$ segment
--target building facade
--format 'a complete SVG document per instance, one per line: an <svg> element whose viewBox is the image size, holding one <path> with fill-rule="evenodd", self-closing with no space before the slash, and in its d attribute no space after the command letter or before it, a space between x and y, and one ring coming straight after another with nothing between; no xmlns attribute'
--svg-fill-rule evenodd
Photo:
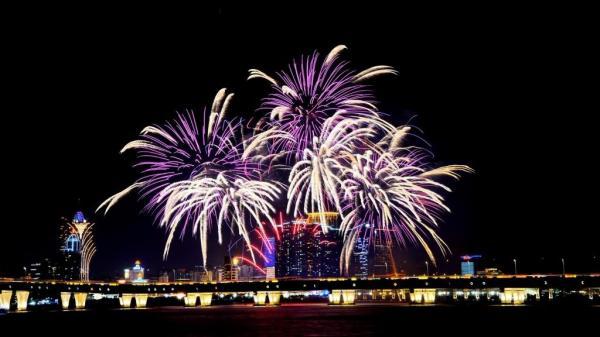
<svg viewBox="0 0 600 337"><path fill-rule="evenodd" d="M352 276L360 278L367 278L369 275L369 246L368 237L359 237L356 241L355 247L352 258L351 267L352 268L351 275Z"/></svg>
<svg viewBox="0 0 600 337"><path fill-rule="evenodd" d="M141 264L141 260L136 260L134 265L132 268L128 268L124 269L124 277L123 277L126 282L137 283L142 283L147 282L147 281L144 276L145 271Z"/></svg>
<svg viewBox="0 0 600 337"><path fill-rule="evenodd" d="M276 256L275 273L277 277L296 277L300 278L333 277L339 276L339 257L341 250L341 242L336 227L329 223L328 232L324 233L320 224L316 223L310 223L303 219L281 224L280 233L280 240L276 242Z"/></svg>

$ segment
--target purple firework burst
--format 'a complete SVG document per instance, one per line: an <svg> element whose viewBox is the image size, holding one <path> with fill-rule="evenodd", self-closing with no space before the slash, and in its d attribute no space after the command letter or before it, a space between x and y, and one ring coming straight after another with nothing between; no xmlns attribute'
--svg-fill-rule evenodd
<svg viewBox="0 0 600 337"><path fill-rule="evenodd" d="M251 69L249 79L256 78L262 78L268 80L272 85L273 91L264 99L260 109L270 111L268 126L289 133L293 139L280 139L273 144L272 152L284 151L297 160L301 159L304 149L313 148L313 139L321 134L323 125L326 119L336 114L340 119L351 118L377 118L378 114L374 102L373 90L361 81L380 74L397 74L393 68L386 66L380 66L372 67L361 72L357 72L350 68L348 61L340 61L338 56L346 47L342 45L335 47L323 61L316 51L310 56L302 56L290 64L287 71L277 72L278 81L257 69Z"/></svg>
<svg viewBox="0 0 600 337"><path fill-rule="evenodd" d="M254 161L242 158L243 144L238 140L242 123L238 120L228 121L223 118L233 94L225 95L225 89L221 89L217 95L211 109L205 108L202 114L202 124L198 124L194 113L190 111L179 113L175 119L160 125L154 125L146 127L142 130L138 139L131 142L124 146L120 153L133 149L136 153L136 161L133 166L139 170L140 176L135 183L103 204L108 206L106 211L122 196L134 189L138 189L140 197L149 200L146 204L145 210L156 214L158 218L163 212L164 201L159 198L160 192L169 185L176 182L192 179L199 176L216 176L220 174L229 180L234 180L241 177L246 178L256 177L258 173L258 166Z"/></svg>

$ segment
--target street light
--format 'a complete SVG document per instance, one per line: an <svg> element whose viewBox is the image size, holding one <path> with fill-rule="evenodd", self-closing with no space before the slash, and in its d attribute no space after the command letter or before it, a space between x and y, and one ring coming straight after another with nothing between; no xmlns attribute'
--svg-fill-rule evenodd
<svg viewBox="0 0 600 337"><path fill-rule="evenodd" d="M513 259L514 267L514 273L516 276L517 272L517 259L515 258Z"/></svg>
<svg viewBox="0 0 600 337"><path fill-rule="evenodd" d="M429 266L428 261L425 261L426 268L427 276L429 276Z"/></svg>
<svg viewBox="0 0 600 337"><path fill-rule="evenodd" d="M562 273L563 275L566 274L565 269L565 259L563 258L561 258L562 266Z"/></svg>

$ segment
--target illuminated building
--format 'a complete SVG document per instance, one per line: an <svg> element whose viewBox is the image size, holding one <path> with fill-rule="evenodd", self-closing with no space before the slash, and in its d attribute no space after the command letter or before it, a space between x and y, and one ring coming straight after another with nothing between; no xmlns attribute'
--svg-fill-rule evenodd
<svg viewBox="0 0 600 337"><path fill-rule="evenodd" d="M222 282L223 280L224 272L224 268L221 266L217 266L216 268L215 266L213 270L214 280L218 282Z"/></svg>
<svg viewBox="0 0 600 337"><path fill-rule="evenodd" d="M465 255L461 256L461 275L464 276L472 276L476 274L475 269L475 265L473 260L476 259L481 258L481 255Z"/></svg>
<svg viewBox="0 0 600 337"><path fill-rule="evenodd" d="M282 224L281 233L281 239L277 247L277 254L276 273L277 277L312 277L317 276L315 268L317 256L318 239L314 235L316 225L312 224L308 224L304 221L299 220Z"/></svg>
<svg viewBox="0 0 600 337"><path fill-rule="evenodd" d="M187 282L192 281L192 275L194 274L187 269L183 268L178 268L176 269L172 269L171 274L170 280L176 282Z"/></svg>
<svg viewBox="0 0 600 337"><path fill-rule="evenodd" d="M233 258L232 260L230 256L225 256L224 259L224 263L222 275L222 281L237 281L239 278L239 262L240 262L238 258Z"/></svg>
<svg viewBox="0 0 600 337"><path fill-rule="evenodd" d="M87 221L84 215L81 211L77 211L71 221L67 222L61 237L62 245L61 249L62 253L62 277L66 280L77 280L88 281L91 261L96 252L96 249L93 234L93 228L94 224Z"/></svg>
<svg viewBox="0 0 600 337"><path fill-rule="evenodd" d="M504 274L502 272L502 271L497 268L486 268L482 271L477 271L477 275L486 276L496 276Z"/></svg>
<svg viewBox="0 0 600 337"><path fill-rule="evenodd" d="M143 283L148 281L144 278L144 269L141 265L141 262L137 259L134 266L130 269L124 269L124 279L126 282L139 283Z"/></svg>
<svg viewBox="0 0 600 337"><path fill-rule="evenodd" d="M192 271L191 274L191 281L194 282L209 282L213 281L213 271L209 270L207 270L202 266L195 266Z"/></svg>
<svg viewBox="0 0 600 337"><path fill-rule="evenodd" d="M267 238L268 244L263 244L261 251L265 258L263 266L265 273L265 278L268 280L275 279L276 277L277 246L276 241L274 237Z"/></svg>
<svg viewBox="0 0 600 337"><path fill-rule="evenodd" d="M275 267L276 263L276 248L275 250L276 245L275 238L271 237L267 239L269 245L265 244L264 244L262 248L262 252L263 254L266 258L264 262L264 268Z"/></svg>
<svg viewBox="0 0 600 337"><path fill-rule="evenodd" d="M25 279L36 280L54 280L60 278L60 271L57 265L55 265L50 259L46 258L45 259L30 264L24 267Z"/></svg>
<svg viewBox="0 0 600 337"><path fill-rule="evenodd" d="M266 280L272 280L276 278L276 268L274 267L267 267L265 268L266 276Z"/></svg>
<svg viewBox="0 0 600 337"><path fill-rule="evenodd" d="M280 240L276 242L276 264L275 268L277 277L282 277L290 275L290 267L293 256L292 251L292 239L293 239L289 223L282 223L280 231Z"/></svg>
<svg viewBox="0 0 600 337"><path fill-rule="evenodd" d="M277 277L322 277L339 276L339 257L341 250L341 242L334 222L335 218L333 213L326 213L328 232L323 234L322 227L319 223L308 222L308 219L318 220L321 217L316 213L311 213L307 220L301 219L281 224L280 239L276 244L276 256L275 273Z"/></svg>
<svg viewBox="0 0 600 337"><path fill-rule="evenodd" d="M461 264L461 275L464 276L471 276L475 275L475 271L474 262L470 261L462 261Z"/></svg>
<svg viewBox="0 0 600 337"><path fill-rule="evenodd" d="M214 272L211 270L206 270L203 275L201 279L201 282L211 282L215 280L214 276Z"/></svg>
<svg viewBox="0 0 600 337"><path fill-rule="evenodd" d="M330 228L327 233L319 232L315 234L318 241L317 252L317 257L316 276L321 277L336 277L340 275L339 262L342 244L337 228Z"/></svg>
<svg viewBox="0 0 600 337"><path fill-rule="evenodd" d="M306 221L308 223L316 223L333 228L339 227L339 224L337 223L338 217L338 212L312 212L308 213Z"/></svg>
<svg viewBox="0 0 600 337"><path fill-rule="evenodd" d="M370 238L374 241L373 250L373 262L371 266L371 274L374 276L387 276L393 273L396 274L394 262L391 250L392 243L390 239L383 235L378 231L376 229L374 237Z"/></svg>
<svg viewBox="0 0 600 337"><path fill-rule="evenodd" d="M60 263L61 267L60 266L61 274L61 279L68 280L78 280L80 276L80 258L79 253L70 252L66 251L62 251Z"/></svg>
<svg viewBox="0 0 600 337"><path fill-rule="evenodd" d="M367 237L359 237L356 241L355 248L353 252L352 269L352 276L360 278L367 278L369 274L369 257L368 259L369 251L369 245Z"/></svg>

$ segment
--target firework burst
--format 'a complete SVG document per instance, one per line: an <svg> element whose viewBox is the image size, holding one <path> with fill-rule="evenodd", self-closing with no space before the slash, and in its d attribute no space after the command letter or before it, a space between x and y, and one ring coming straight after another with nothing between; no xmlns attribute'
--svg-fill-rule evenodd
<svg viewBox="0 0 600 337"><path fill-rule="evenodd" d="M313 139L320 136L323 129L324 122L331 116L337 113L339 118L370 118L377 117L377 110L374 104L374 97L373 92L363 81L382 74L397 74L395 70L388 66L376 66L357 73L350 67L348 62L339 60L340 53L347 48L341 45L334 48L322 61L317 51L307 57L303 56L289 65L288 70L277 73L278 80L257 69L251 69L248 79L261 78L270 82L273 90L263 101L261 109L269 111L269 127L289 133L293 139L281 138L272 144L272 152L278 152L282 151L288 154L288 158L301 160L305 149L314 149Z"/></svg>
<svg viewBox="0 0 600 337"><path fill-rule="evenodd" d="M339 230L344 244L339 268L347 271L351 255L358 237L367 237L391 244L422 246L435 264L432 242L444 255L450 250L437 233L438 223L442 214L449 211L442 194L451 190L443 182L443 176L458 179L461 173L473 171L468 166L454 165L432 168L429 162L430 154L422 148L404 145L405 139L410 133L410 127L395 127L385 121L375 105L374 92L364 81L383 74L398 74L390 66L377 66L358 72L339 56L347 47L339 45L323 58L316 52L309 56L302 56L273 77L259 70L251 69L248 79L261 78L270 83L272 90L263 100L260 109L269 112L249 129L252 135L245 136L246 129L238 119L226 120L225 115L233 97L223 89L218 92L210 109L205 109L199 125L194 114L190 112L180 114L171 122L144 128L138 139L127 144L121 151L135 151L137 159L134 166L140 173L139 180L99 205L107 211L124 196L135 190L147 203L144 210L155 215L157 222L168 231L164 254L166 259L174 235L190 232L199 237L204 263L208 254L208 234L213 227L218 233L218 243L222 243L224 226L238 234L237 240L243 241L255 266L255 253L264 260L259 249L250 242L254 236L266 241L265 226L278 231L271 215L276 212L274 206L285 186L277 182L265 180L274 166L290 168L287 192L287 212L294 217L310 214L319 214L322 231L328 230L326 214L337 212L342 220Z"/></svg>
<svg viewBox="0 0 600 337"><path fill-rule="evenodd" d="M296 217L303 214L316 213L321 214L320 222L323 226L324 232L327 232L327 220L324 215L329 210L341 211L341 207L338 190L342 182L339 173L343 171L349 157L358 149L371 147L370 139L376 135L383 127L384 131L390 128L384 121L380 121L375 115L372 119L361 118L351 119L342 117L345 112L339 111L324 122L322 131L319 137L315 136L311 147L303 150L303 159L295 163L290 172L289 179L287 212Z"/></svg>
<svg viewBox="0 0 600 337"><path fill-rule="evenodd" d="M444 176L458 179L461 172L473 172L469 167L461 165L452 165L429 169L427 165L427 152L417 147L403 147L402 142L411 129L402 126L396 133L387 136L373 148L351 156L347 165L342 169L340 189L344 202L343 210L344 216L340 228L345 243L342 252L341 267L348 269L350 257L357 238L361 236L370 238L370 243L377 239L391 245L394 241L402 245L413 244L423 247L430 259L435 263L435 257L429 244L432 240L444 255L450 250L437 233L438 221L442 212L449 212L441 192L450 192L449 187L435 180Z"/></svg>
<svg viewBox="0 0 600 337"><path fill-rule="evenodd" d="M207 234L214 223L217 227L220 244L222 240L222 226L226 222L249 242L247 226L250 220L261 226L260 217L268 217L274 210L270 204L280 192L278 184L260 181L260 165L254 160L263 143L284 135L273 131L253 136L241 142L241 123L237 121L228 121L224 117L233 95L222 89L217 93L210 112L204 112L203 124L199 127L192 112L180 114L175 120L164 125L156 125L143 128L139 139L129 143L120 151L136 150L137 160L134 166L140 170L141 177L133 184L105 201L97 209L106 208L105 213L125 195L134 190L139 190L140 197L148 200L145 210L153 212L160 223L169 232L164 251L165 259L175 233L180 232L182 237L190 225L193 235L199 235L205 264L207 253Z"/></svg>

